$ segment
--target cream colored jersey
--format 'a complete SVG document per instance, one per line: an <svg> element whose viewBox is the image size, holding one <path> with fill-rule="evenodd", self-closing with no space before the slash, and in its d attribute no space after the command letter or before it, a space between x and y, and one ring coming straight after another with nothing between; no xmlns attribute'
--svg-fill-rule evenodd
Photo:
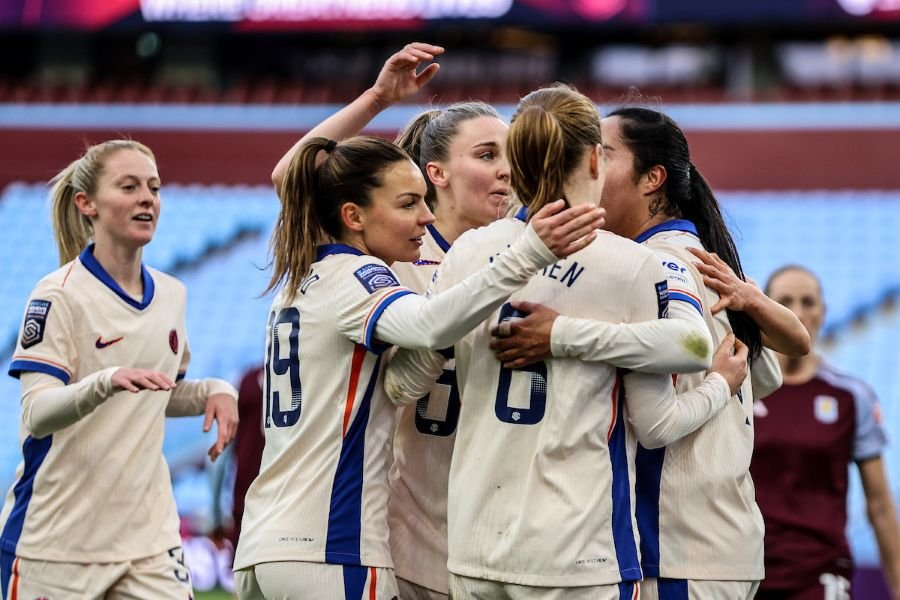
<svg viewBox="0 0 900 600"><path fill-rule="evenodd" d="M383 352L389 347L374 340L375 325L385 308L400 297L414 293L399 284L393 272L381 261L340 243L320 247L316 261L289 304L283 290L272 303L267 334L264 404L265 445L259 474L248 490L241 534L234 562L236 570L267 562L299 561L392 568L388 539L387 511L388 495L387 477L396 409L385 398L382 388Z"/></svg>
<svg viewBox="0 0 900 600"><path fill-rule="evenodd" d="M74 424L36 440L22 423L19 432L24 456L2 512L2 551L29 559L75 563L112 563L153 556L181 545L178 517L170 483L170 474L162 453L164 417L171 392L143 390L137 393L119 391ZM128 296L94 259L91 246L72 262L43 278L30 295L10 372L13 376L32 371L54 376L66 384L74 384L102 370L117 366L159 370L173 379L184 375L190 356L185 328L185 290L183 284L165 274L142 266L144 292L141 301Z"/></svg>
<svg viewBox="0 0 900 600"><path fill-rule="evenodd" d="M570 358L555 358L518 370L503 369L488 346L491 326L515 315L508 303L454 346L462 405L450 476L449 499L449 570L456 575L533 586L568 587L600 585L640 579L632 487L635 441L624 414L623 374L605 363L590 363ZM538 272L523 289L510 299L542 303L570 316L617 322L633 322L664 317L667 306L665 276L654 254L630 241L603 231L589 247ZM439 270L434 284L437 294L494 258L524 231L523 222L507 218L463 235L456 243Z"/></svg>
<svg viewBox="0 0 900 600"><path fill-rule="evenodd" d="M749 469L754 437L752 380L747 377L740 391L719 414L693 433L663 448L651 450L639 447L637 455L637 517L640 530L642 564L645 576L678 579L750 581L763 578L763 521L755 500L755 492ZM685 248L702 248L693 224L682 220L672 220L645 232L636 239L656 252L668 276L670 303L691 306L711 324L714 345L718 345L731 329L724 310L712 316L709 311L719 296L704 285L702 277L693 265L695 258ZM676 386L678 393L693 389L702 382L703 374L678 375ZM753 370L774 368L770 360L758 360ZM770 374L766 379L778 378L779 374Z"/></svg>
<svg viewBox="0 0 900 600"><path fill-rule="evenodd" d="M447 547L447 500L449 471L460 407L454 362L451 358L444 366L443 374L431 391L416 403L399 408L394 440L393 463L389 474L390 488L389 515L391 550L396 576L444 594L448 594ZM395 263L392 267L402 282L418 293L424 293L451 245L429 224L419 260L414 263Z"/></svg>

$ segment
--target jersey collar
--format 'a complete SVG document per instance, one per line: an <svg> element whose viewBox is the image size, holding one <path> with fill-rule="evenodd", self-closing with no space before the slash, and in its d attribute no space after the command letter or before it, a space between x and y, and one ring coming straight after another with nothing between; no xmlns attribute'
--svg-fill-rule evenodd
<svg viewBox="0 0 900 600"><path fill-rule="evenodd" d="M141 274L143 285L143 296L141 301L137 301L123 290L119 285L105 270L95 257L93 253L95 244L92 243L83 250L79 257L80 261L90 273L91 273L125 302L136 309L143 310L150 304L153 298L155 289L154 281L145 267L141 263Z"/></svg>
<svg viewBox="0 0 900 600"><path fill-rule="evenodd" d="M444 253L448 252L452 244L446 241L446 240L431 223L425 226L429 232L434 240Z"/></svg>
<svg viewBox="0 0 900 600"><path fill-rule="evenodd" d="M363 255L363 252L351 246L344 244L337 243L333 244L325 244L317 246L316 260L317 262L322 260L326 257L331 255L348 254L359 256Z"/></svg>
<svg viewBox="0 0 900 600"><path fill-rule="evenodd" d="M527 209L524 205L518 209L519 210L515 213L514 218L519 220L523 222L527 222Z"/></svg>
<svg viewBox="0 0 900 600"><path fill-rule="evenodd" d="M642 243L654 235L664 231L680 231L690 233L699 238L699 235L696 226L690 221L682 219L672 219L646 230L637 236L634 241L638 243Z"/></svg>

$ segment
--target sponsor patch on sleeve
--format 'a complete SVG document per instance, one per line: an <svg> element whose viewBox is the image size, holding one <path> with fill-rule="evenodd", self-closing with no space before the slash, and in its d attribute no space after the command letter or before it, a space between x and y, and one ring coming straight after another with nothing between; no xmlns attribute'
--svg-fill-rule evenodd
<svg viewBox="0 0 900 600"><path fill-rule="evenodd" d="M668 285L666 281L662 281L655 284L655 288L657 296L658 310L658 319L667 318L668 314L669 296Z"/></svg>
<svg viewBox="0 0 900 600"><path fill-rule="evenodd" d="M353 273L370 294L379 289L400 285L392 271L386 266L374 264L370 264L362 267Z"/></svg>
<svg viewBox="0 0 900 600"><path fill-rule="evenodd" d="M25 313L21 343L22 347L26 349L40 343L43 339L46 322L51 306L51 301L36 299L30 302Z"/></svg>

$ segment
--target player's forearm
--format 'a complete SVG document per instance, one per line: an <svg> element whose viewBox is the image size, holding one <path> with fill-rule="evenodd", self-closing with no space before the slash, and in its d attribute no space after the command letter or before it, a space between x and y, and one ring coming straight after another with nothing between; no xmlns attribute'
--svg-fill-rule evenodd
<svg viewBox="0 0 900 600"><path fill-rule="evenodd" d="M795 314L789 309L770 298L753 286L758 292L744 310L759 326L763 334L763 340L766 347L791 357L799 357L808 354L811 350L811 343L809 333Z"/></svg>
<svg viewBox="0 0 900 600"><path fill-rule="evenodd" d="M672 443L690 434L721 411L731 397L729 386L725 379L717 373L710 373L697 388L677 395L670 378L666 376L632 373L624 377L629 419L634 428L639 442L646 448L658 448Z"/></svg>
<svg viewBox="0 0 900 600"><path fill-rule="evenodd" d="M889 583L895 599L900 597L900 527L892 498L889 493L885 497L867 498L867 514L874 531L879 548L883 571Z"/></svg>
<svg viewBox="0 0 900 600"><path fill-rule="evenodd" d="M296 142L281 158L272 172L272 179L276 192L280 193L281 187L293 156L306 141L314 137L322 137L339 141L356 135L364 129L372 119L389 105L377 97L373 91L368 89L351 103L332 115L316 126Z"/></svg>
<svg viewBox="0 0 900 600"><path fill-rule="evenodd" d="M558 260L529 225L522 235L510 248L494 257L493 261L471 276L430 299L412 294L400 298L386 308L376 324L376 338L384 342L411 349L432 350L450 347L489 315L519 289L540 269Z"/></svg>
<svg viewBox="0 0 900 600"><path fill-rule="evenodd" d="M399 406L412 403L426 395L442 373L446 358L442 355L433 351L416 351L399 348L388 365L385 373L384 386L387 396L394 404Z"/></svg>
<svg viewBox="0 0 900 600"><path fill-rule="evenodd" d="M22 395L22 418L25 427L35 439L39 439L72 425L92 412L115 393L112 383L112 376L119 368L112 367L93 374L74 384L65 385L55 378L39 373L23 373L21 377Z"/></svg>
<svg viewBox="0 0 900 600"><path fill-rule="evenodd" d="M621 368L650 373L687 373L705 370L710 366L712 351L712 340L706 325L682 319L664 319L628 324L615 324L598 321L560 316L554 322L551 335L551 349L554 356L563 357L577 357L583 360L605 362Z"/></svg>
<svg viewBox="0 0 900 600"><path fill-rule="evenodd" d="M208 398L215 394L225 394L237 401L238 394L236 389L231 384L224 380L215 378L208 378L197 380L182 380L177 383L169 399L166 409L166 417L196 416L204 413Z"/></svg>

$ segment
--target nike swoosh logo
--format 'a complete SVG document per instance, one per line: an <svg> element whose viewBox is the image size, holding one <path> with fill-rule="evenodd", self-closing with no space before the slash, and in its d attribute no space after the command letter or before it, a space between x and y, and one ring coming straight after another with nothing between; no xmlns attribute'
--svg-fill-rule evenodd
<svg viewBox="0 0 900 600"><path fill-rule="evenodd" d="M107 341L103 341L101 337L98 337L95 343L96 349L102 349L112 345L122 340L122 337L115 338Z"/></svg>

